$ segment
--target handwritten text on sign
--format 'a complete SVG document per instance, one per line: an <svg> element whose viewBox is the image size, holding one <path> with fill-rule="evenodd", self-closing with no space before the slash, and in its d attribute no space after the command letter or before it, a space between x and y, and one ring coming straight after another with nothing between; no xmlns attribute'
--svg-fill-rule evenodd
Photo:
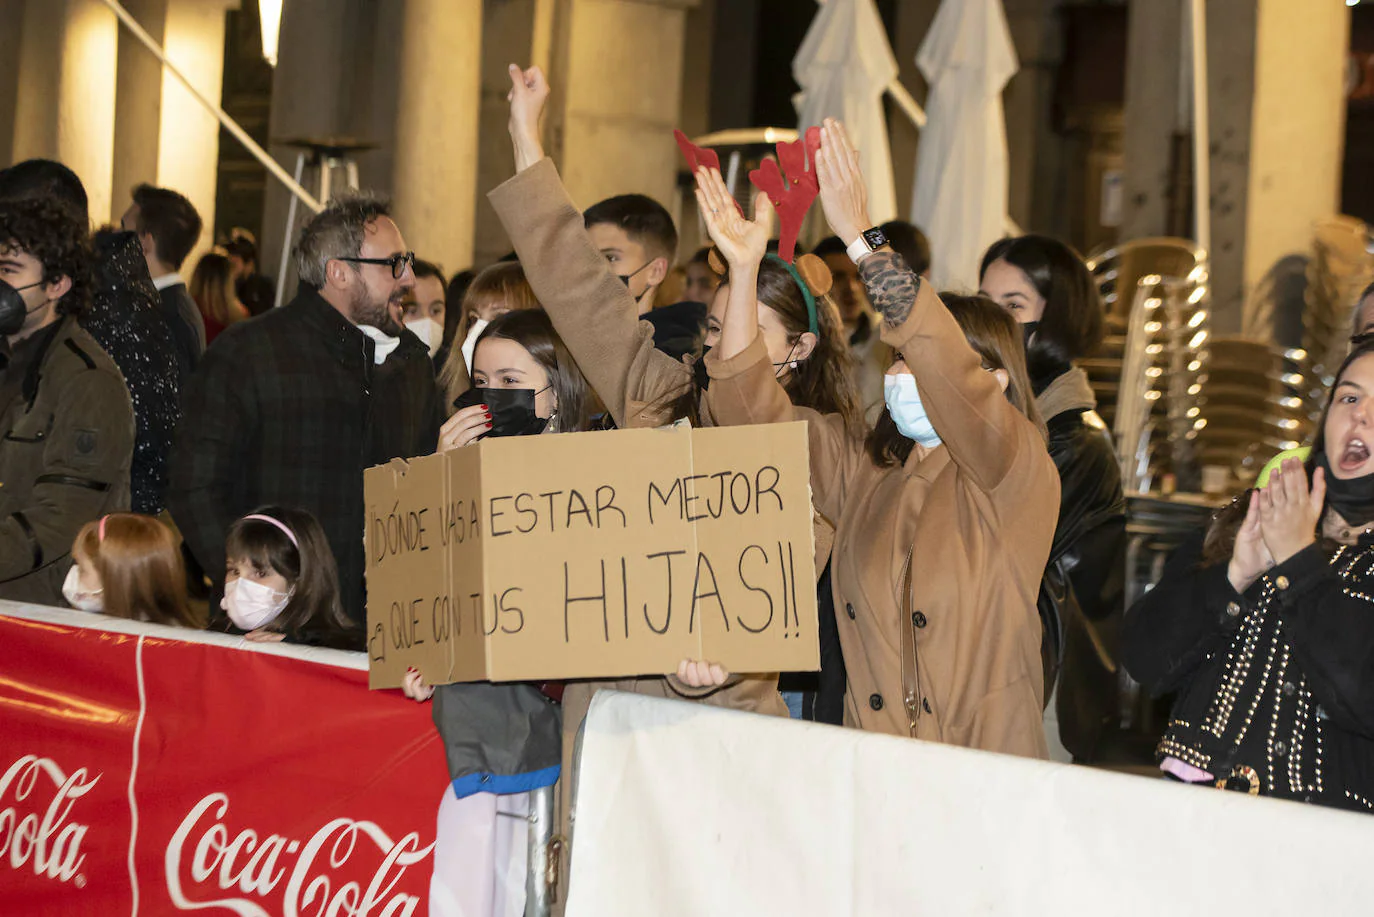
<svg viewBox="0 0 1374 917"><path fill-rule="evenodd" d="M626 431L486 441L479 446L413 461L403 471L392 465L367 471L368 628L373 687L397 684L408 666L417 666L431 683L654 674L674 670L682 658L710 658L738 672L813 669L817 661L810 505L804 427L798 423L762 427L684 431Z"/></svg>

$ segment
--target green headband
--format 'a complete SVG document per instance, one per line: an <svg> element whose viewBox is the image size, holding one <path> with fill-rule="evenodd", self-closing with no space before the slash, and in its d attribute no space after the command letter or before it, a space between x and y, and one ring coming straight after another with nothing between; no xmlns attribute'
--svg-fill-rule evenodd
<svg viewBox="0 0 1374 917"><path fill-rule="evenodd" d="M765 256L765 260L770 259L783 266L789 273L802 293L808 311L809 329L812 334L819 337L819 332L816 303L814 297L807 284L793 265L775 254L770 253Z"/></svg>

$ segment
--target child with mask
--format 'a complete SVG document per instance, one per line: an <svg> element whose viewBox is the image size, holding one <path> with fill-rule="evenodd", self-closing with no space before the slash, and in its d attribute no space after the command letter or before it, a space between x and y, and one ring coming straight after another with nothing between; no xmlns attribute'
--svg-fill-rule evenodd
<svg viewBox="0 0 1374 917"><path fill-rule="evenodd" d="M326 537L313 515L303 510L268 505L238 520L229 529L226 540L226 583L221 605L234 625L245 632L248 640L258 642L282 641L352 650L362 648L362 633L345 617L339 601L337 568Z"/></svg>
<svg viewBox="0 0 1374 917"><path fill-rule="evenodd" d="M808 420L814 506L837 525L832 571L837 623L847 674L845 724L873 731L1032 757L1047 756L1042 717L1041 628L1035 601L1057 518L1059 482L1034 405L1019 330L1005 310L983 297L939 297L880 239L875 247L857 156L837 122L828 121L815 162L826 220L854 258L873 306L883 315L882 337L899 356L885 377L886 408L871 433L856 436L840 416L796 406L777 379L758 319L751 283L765 257L771 207L762 199L752 222L738 213L717 169L697 170L697 198L710 235L738 282L731 288L718 346L704 360L712 380L706 406L719 424L742 424Z"/></svg>
<svg viewBox="0 0 1374 917"><path fill-rule="evenodd" d="M86 524L78 533L72 548L73 564L63 585L63 595L73 608L128 619L166 625L198 627L187 601L185 570L175 534L155 518L131 513L115 513Z"/></svg>
<svg viewBox="0 0 1374 917"><path fill-rule="evenodd" d="M530 791L555 784L562 769L562 721L559 707L550 697L562 692L529 684L453 684L430 688L413 669L402 686L407 696L420 701L434 697L434 721L446 745L451 781L440 805L430 913L472 915L523 913L526 866L525 830ZM507 311L483 326L473 343L472 387L453 400L456 411L442 429L439 450L468 446L487 436L518 436L585 431L591 427L587 383L542 309Z"/></svg>

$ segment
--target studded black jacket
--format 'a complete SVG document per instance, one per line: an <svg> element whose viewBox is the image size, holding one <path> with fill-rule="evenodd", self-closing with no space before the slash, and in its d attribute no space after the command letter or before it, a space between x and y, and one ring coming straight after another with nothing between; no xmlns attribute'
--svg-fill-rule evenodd
<svg viewBox="0 0 1374 917"><path fill-rule="evenodd" d="M1177 692L1168 727L1157 749L1158 758L1173 757L1210 774L1219 786L1359 811L1374 811L1374 543L1348 547L1318 541L1271 570L1240 594L1229 584L1225 563L1201 567L1204 533L1199 533L1173 555L1158 585L1135 603L1126 615L1124 661L1128 672L1155 696Z"/></svg>

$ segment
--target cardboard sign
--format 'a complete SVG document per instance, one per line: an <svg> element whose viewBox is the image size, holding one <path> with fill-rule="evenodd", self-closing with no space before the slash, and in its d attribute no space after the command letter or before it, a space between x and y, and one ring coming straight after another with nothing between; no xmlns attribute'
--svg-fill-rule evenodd
<svg viewBox="0 0 1374 917"><path fill-rule="evenodd" d="M489 439L469 448L368 469L365 475L370 687L398 687L408 667L417 667L430 684L648 675L673 673L684 658L715 661L735 672L806 671L819 667L808 452L804 422L732 428L639 430Z"/></svg>

